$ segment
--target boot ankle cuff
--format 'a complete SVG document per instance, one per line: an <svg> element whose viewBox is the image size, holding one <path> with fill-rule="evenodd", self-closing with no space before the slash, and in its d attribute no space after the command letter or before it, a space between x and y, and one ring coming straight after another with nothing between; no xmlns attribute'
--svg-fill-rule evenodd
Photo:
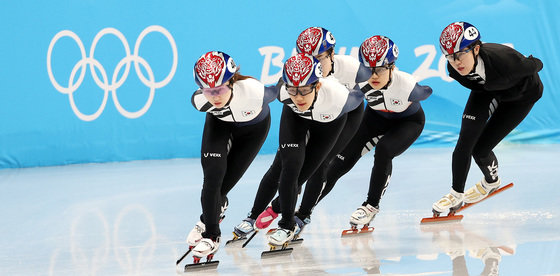
<svg viewBox="0 0 560 276"><path fill-rule="evenodd" d="M487 182L485 178L484 177L482 181L481 182L481 184L486 188L491 188L488 186L495 186L500 182L500 178L497 178L496 181L492 182Z"/></svg>
<svg viewBox="0 0 560 276"><path fill-rule="evenodd" d="M464 193L460 193L456 191L453 189L451 189L450 194L452 195L456 198L460 200L463 200L464 196Z"/></svg>

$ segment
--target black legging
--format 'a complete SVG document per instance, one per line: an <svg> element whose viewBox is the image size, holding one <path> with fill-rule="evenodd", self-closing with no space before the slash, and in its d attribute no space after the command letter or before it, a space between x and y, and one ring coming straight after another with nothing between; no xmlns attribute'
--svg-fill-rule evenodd
<svg viewBox="0 0 560 276"><path fill-rule="evenodd" d="M311 215L312 210L317 203L328 194L328 191L324 191L324 185L326 185L326 178L327 170L330 164L336 157L348 144L354 136L361 125L364 114L364 102L360 106L354 110L348 113L346 123L335 145L329 153L325 160L307 181L306 185L297 214L302 220Z"/></svg>
<svg viewBox="0 0 560 276"><path fill-rule="evenodd" d="M378 206L381 197L388 184L392 171L392 159L401 154L412 145L422 132L425 121L424 111L420 108L415 114L402 118L388 119L378 114L370 108L367 108L361 125L354 138L350 141L345 149L332 161L327 173L327 181L321 195L320 200L332 189L340 177L347 173L357 162L360 158L375 147L374 163L371 174L368 195L366 202L373 206Z"/></svg>
<svg viewBox="0 0 560 276"><path fill-rule="evenodd" d="M326 169L328 165L332 160L346 145L353 136L361 123L364 111L364 103L362 102L357 108L347 114L346 122L334 146L329 153L326 159L320 164L318 168L313 171L315 164L314 162L305 162L298 179L298 193L306 179L308 183L305 190L302 201L302 205L313 207L321 191L321 187L326 175ZM280 154L276 154L273 163L261 181L254 204L250 213L249 217L255 219L267 206L272 199L271 206L276 213L281 213L280 203L278 197L271 199L276 195L281 168ZM298 213L302 215L302 207L300 206ZM311 185L317 189L306 188ZM276 182L275 187L271 184Z"/></svg>
<svg viewBox="0 0 560 276"><path fill-rule="evenodd" d="M471 92L464 110L459 137L452 158L453 189L458 192L464 192L465 184L471 162L471 156L472 156L482 172L487 182L495 182L497 179L498 161L492 150L496 145L512 131L515 127L519 125L532 109L534 102L498 102L489 92Z"/></svg>
<svg viewBox="0 0 560 276"><path fill-rule="evenodd" d="M219 221L220 207L224 204L227 194L239 180L248 168L258 153L266 138L270 127L270 114L262 121L255 124L241 127L237 126L233 123L222 121L210 114L207 114L204 128L201 151L201 160L204 177L201 199L203 213L200 220L205 223L206 231L201 235L206 238L215 238L220 236Z"/></svg>
<svg viewBox="0 0 560 276"><path fill-rule="evenodd" d="M279 141L280 146L273 163L261 181L250 216L254 220L263 211L278 191L279 197L277 201L279 205L275 211L282 212L282 219L278 222L281 228L293 230L295 226L295 222L293 218L297 196L299 180L310 176L325 159L337 140L347 119L346 114L329 123L322 123L302 118L297 115L288 107L284 105L280 124ZM307 135L309 139L306 143Z"/></svg>

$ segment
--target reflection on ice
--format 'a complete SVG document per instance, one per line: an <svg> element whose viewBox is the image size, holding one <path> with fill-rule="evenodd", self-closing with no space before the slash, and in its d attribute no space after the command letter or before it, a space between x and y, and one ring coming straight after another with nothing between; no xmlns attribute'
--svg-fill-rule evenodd
<svg viewBox="0 0 560 276"><path fill-rule="evenodd" d="M421 225L422 232L431 233L433 244L446 254L450 258L452 265L453 275L460 276L467 275L481 275L486 276L495 275L499 275L499 264L504 254L511 255L515 254L514 246L498 245L484 237L467 230L459 222L445 225ZM467 268L466 259L467 251L471 258L480 259L484 267L481 273L469 273Z"/></svg>
<svg viewBox="0 0 560 276"><path fill-rule="evenodd" d="M230 206L221 225L222 243L214 259L221 261L217 269L200 273L184 273L182 267L193 259L189 255L178 268L174 263L186 250L185 238L200 214L201 169L199 159L187 159L101 164L90 164L44 168L0 170L0 219L0 275L294 275L362 275L366 274L431 275L491 275L498 270L501 275L546 275L560 273L560 207L558 203L560 192L555 182L560 146L527 146L497 148L502 166L501 174L505 180L516 184L513 189L462 212L464 217L461 223L421 226L420 218L431 215L431 204L448 189L451 149L427 149L413 148L395 160L395 175L380 205L380 212L372 222L374 232L360 236L340 238L341 231L349 227L348 218L365 196L371 168L371 158L363 158L315 209L310 223L302 233L303 243L294 246L292 254L265 259L260 258L261 252L268 249L264 232L259 234L243 249L240 244L224 247L233 229L246 216L263 173L271 163L273 156L259 156L239 183L229 195ZM469 176L472 184L481 177L474 170Z"/></svg>

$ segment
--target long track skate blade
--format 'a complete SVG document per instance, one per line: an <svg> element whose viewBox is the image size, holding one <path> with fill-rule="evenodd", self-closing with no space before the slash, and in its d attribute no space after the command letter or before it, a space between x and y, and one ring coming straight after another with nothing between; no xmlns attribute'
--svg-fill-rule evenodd
<svg viewBox="0 0 560 276"><path fill-rule="evenodd" d="M189 264L185 265L184 272L189 272L205 270L216 269L219 263L219 261L211 261L209 262L202 262L195 264Z"/></svg>
<svg viewBox="0 0 560 276"><path fill-rule="evenodd" d="M426 218L422 218L421 223L422 224L438 223L445 222L453 222L462 220L463 216L464 215L450 215L446 216L432 217Z"/></svg>
<svg viewBox="0 0 560 276"><path fill-rule="evenodd" d="M374 231L374 227L367 227L367 230L364 226L364 228L358 229L351 229L343 230L341 234L341 237L345 237L359 234L363 234L370 233Z"/></svg>
<svg viewBox="0 0 560 276"><path fill-rule="evenodd" d="M296 238L292 240L288 243L292 245L300 244L305 240L302 238Z"/></svg>
<svg viewBox="0 0 560 276"><path fill-rule="evenodd" d="M510 183L506 185L489 194L487 197L477 202L473 203L465 203L461 208L456 211L456 213L463 211L463 210L472 206L480 203L487 199L492 197L504 191L513 187L515 185L512 183Z"/></svg>
<svg viewBox="0 0 560 276"><path fill-rule="evenodd" d="M498 250L499 249L510 255L511 255L515 254L515 250L507 246L498 246Z"/></svg>
<svg viewBox="0 0 560 276"><path fill-rule="evenodd" d="M286 255L291 254L291 253L293 250L293 248L286 248L282 249L278 249L266 251L263 251L261 254L261 258L267 258L276 256L281 255Z"/></svg>
<svg viewBox="0 0 560 276"><path fill-rule="evenodd" d="M247 240L242 244L242 248L245 248L248 243L252 240L259 231L260 230L255 230Z"/></svg>
<svg viewBox="0 0 560 276"><path fill-rule="evenodd" d="M176 261L176 265L180 265L178 264L192 251L193 247L191 247Z"/></svg>
<svg viewBox="0 0 560 276"><path fill-rule="evenodd" d="M247 240L246 236L241 238L234 238L230 240L226 241L225 246L227 246L231 244L232 245L242 241Z"/></svg>

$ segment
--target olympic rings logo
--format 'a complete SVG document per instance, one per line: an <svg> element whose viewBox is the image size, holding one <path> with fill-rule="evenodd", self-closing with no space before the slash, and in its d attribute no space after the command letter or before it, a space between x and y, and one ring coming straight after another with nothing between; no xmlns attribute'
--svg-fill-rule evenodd
<svg viewBox="0 0 560 276"><path fill-rule="evenodd" d="M144 29L138 37L135 44L133 54L131 54L129 45L123 34L115 28L106 28L101 30L95 37L91 46L89 56L86 56L85 48L79 37L73 32L69 30L63 30L56 34L49 44L47 55L47 69L50 81L55 88L60 92L68 95L71 107L73 111L79 119L86 121L91 121L97 119L103 111L107 102L109 92L112 92L112 98L116 108L122 115L128 118L137 118L145 114L151 105L155 94L155 89L163 87L169 83L173 77L176 71L178 58L176 44L172 36L164 27L153 25ZM152 32L158 32L164 35L169 41L173 55L173 63L171 69L168 74L163 80L156 82L152 69L146 60L138 55L140 45L145 36ZM53 48L57 41L64 37L69 37L75 41L79 48L81 55L81 59L74 65L70 74L67 87L60 85L54 77L51 65L51 57ZM142 108L136 111L128 111L120 105L117 95L117 89L121 87L127 78L131 63L134 63L135 71L142 83L150 89L149 98ZM121 40L127 55L117 63L110 82L109 81L106 70L94 56L96 46L99 41L104 35L112 34ZM87 67L85 65L89 65L92 76L97 86L104 90L104 95L102 103L97 110L92 114L85 114L80 111L76 105L74 99L73 94L80 86L84 79ZM148 75L147 79L140 69L139 65L143 66ZM126 66L122 75L118 80L118 75L123 66ZM78 69L82 69L81 70L77 80L75 80ZM99 71L101 75L100 79L95 69Z"/></svg>
<svg viewBox="0 0 560 276"><path fill-rule="evenodd" d="M106 215L101 209L88 206L77 209L71 223L69 235L69 245L63 243L51 253L48 275L56 275L61 271L70 272L80 275L97 275L109 268L113 271L120 269L127 275L137 275L144 274L147 268L151 268L151 266L158 257L155 253L162 253L170 258L177 257L180 253L168 246L171 242L167 237L158 233L153 214L144 206L140 204L130 204L123 207L116 215L114 222L109 221ZM128 229L140 227L145 231L141 234L135 233L133 239L129 239Z"/></svg>

